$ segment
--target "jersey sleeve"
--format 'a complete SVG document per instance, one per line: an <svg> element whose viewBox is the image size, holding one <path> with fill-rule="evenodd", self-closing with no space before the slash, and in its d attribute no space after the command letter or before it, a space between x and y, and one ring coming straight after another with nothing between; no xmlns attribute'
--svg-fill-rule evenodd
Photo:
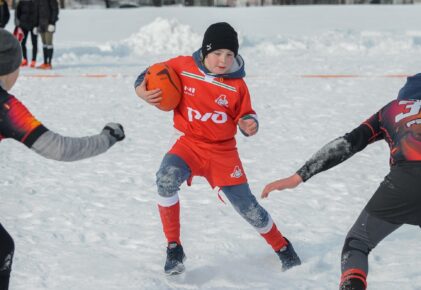
<svg viewBox="0 0 421 290"><path fill-rule="evenodd" d="M250 94L247 86L243 81L243 85L240 87L239 91L240 95L239 102L237 109L237 113L234 121L238 124L239 119L244 117L247 116L247 118L253 118L257 123L257 115L253 108L252 107Z"/></svg>
<svg viewBox="0 0 421 290"><path fill-rule="evenodd" d="M139 74L135 81L134 86L135 89L142 83L145 78L146 73L148 68L146 69Z"/></svg>
<svg viewBox="0 0 421 290"><path fill-rule="evenodd" d="M383 138L383 133L381 129L380 121L379 117L380 113L378 112L349 133L330 142L325 145L304 164L296 173L301 177L303 181L306 181L315 175L323 171L325 171L341 163L363 149L369 144Z"/></svg>
<svg viewBox="0 0 421 290"><path fill-rule="evenodd" d="M349 133L348 133L343 137L350 143L353 153L358 152L362 150L369 144L379 140L384 139L384 134L381 128L380 116L380 112L373 115L359 126Z"/></svg>
<svg viewBox="0 0 421 290"><path fill-rule="evenodd" d="M59 10L58 1L54 0L50 0L49 3L51 11L50 15L49 24L51 24L55 25L55 24L58 20Z"/></svg>
<svg viewBox="0 0 421 290"><path fill-rule="evenodd" d="M48 130L41 122L37 120L25 106L18 100L11 95L6 101L1 104L0 113L1 120L0 121L0 132L1 138L12 138L24 144L30 148L39 137Z"/></svg>

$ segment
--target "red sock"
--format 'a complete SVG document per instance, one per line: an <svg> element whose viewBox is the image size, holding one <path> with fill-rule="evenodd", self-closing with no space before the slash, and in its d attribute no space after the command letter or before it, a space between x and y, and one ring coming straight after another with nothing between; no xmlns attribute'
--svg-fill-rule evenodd
<svg viewBox="0 0 421 290"><path fill-rule="evenodd" d="M342 287L343 283L351 279L358 279L362 281L365 287L366 288L367 288L367 284L366 279L367 276L365 272L359 269L353 268L352 269L348 269L348 270L342 273L341 278L340 287Z"/></svg>
<svg viewBox="0 0 421 290"><path fill-rule="evenodd" d="M280 232L277 228L275 224L273 222L273 225L270 231L264 234L261 234L261 235L266 241L275 251L279 251L282 248L287 245L287 242Z"/></svg>
<svg viewBox="0 0 421 290"><path fill-rule="evenodd" d="M177 242L177 244L181 244L180 239L180 204L178 201L177 203L168 207L158 205L160 215L164 233L168 242Z"/></svg>

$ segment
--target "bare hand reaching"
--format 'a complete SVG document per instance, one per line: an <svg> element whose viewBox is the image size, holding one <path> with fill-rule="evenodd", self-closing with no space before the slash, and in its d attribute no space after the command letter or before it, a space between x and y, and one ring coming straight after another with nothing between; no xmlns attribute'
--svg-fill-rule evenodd
<svg viewBox="0 0 421 290"><path fill-rule="evenodd" d="M297 174L295 174L287 178L281 179L280 179L266 185L262 193L261 194L261 198L267 198L269 195L269 193L275 190L279 190L289 189L297 187L301 182L302 184L302 178Z"/></svg>

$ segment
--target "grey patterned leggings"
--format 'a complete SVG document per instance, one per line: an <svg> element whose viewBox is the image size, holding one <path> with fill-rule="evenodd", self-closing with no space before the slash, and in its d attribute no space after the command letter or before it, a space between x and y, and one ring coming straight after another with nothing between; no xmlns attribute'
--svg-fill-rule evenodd
<svg viewBox="0 0 421 290"><path fill-rule="evenodd" d="M236 211L261 234L267 233L271 229L273 222L269 214L257 201L254 195L252 194L248 183L237 185L220 187ZM158 189L159 198L162 204L168 203L175 203L170 200L178 200L178 192L182 183L184 183L189 177L191 173L190 169L186 163L179 156L172 154L166 154L156 175L157 177L156 182Z"/></svg>

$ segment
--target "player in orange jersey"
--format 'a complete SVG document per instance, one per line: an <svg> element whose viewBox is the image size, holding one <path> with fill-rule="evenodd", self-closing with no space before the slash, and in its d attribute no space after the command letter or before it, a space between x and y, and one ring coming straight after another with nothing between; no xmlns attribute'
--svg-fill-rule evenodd
<svg viewBox="0 0 421 290"><path fill-rule="evenodd" d="M177 72L182 81L183 91L181 102L174 111L174 128L183 133L165 156L157 173L157 182L159 198L158 205L164 232L168 243L166 263L164 269L167 274L179 274L185 270L183 262L185 257L180 238L180 205L178 193L181 184L186 181L190 186L193 176L205 176L212 188L220 187L237 212L257 230L278 255L282 262L282 268L286 270L301 263L290 242L283 237L268 213L256 200L250 189L236 146L235 134L238 126L244 135L251 136L257 133L258 127L257 115L252 107L248 88L243 79L245 75L243 58L238 54L239 45L236 31L226 22L212 24L206 31L201 48L190 56L180 56L164 62ZM151 105L158 105L163 96L159 89L147 91L144 82L145 71L140 74L135 83L136 94Z"/></svg>
<svg viewBox="0 0 421 290"><path fill-rule="evenodd" d="M103 153L116 143L124 138L124 133L123 128L120 124L112 123L108 123L103 129L100 134L80 138L64 137L48 129L30 113L30 111L15 97L7 92L14 86L19 74L19 70L22 60L22 50L19 42L12 34L5 30L0 28L0 140L7 138L11 138L23 144L42 156L51 159L61 161L74 161L94 156ZM9 287L9 282L14 252L14 240L0 223L0 290L7 290Z"/></svg>

